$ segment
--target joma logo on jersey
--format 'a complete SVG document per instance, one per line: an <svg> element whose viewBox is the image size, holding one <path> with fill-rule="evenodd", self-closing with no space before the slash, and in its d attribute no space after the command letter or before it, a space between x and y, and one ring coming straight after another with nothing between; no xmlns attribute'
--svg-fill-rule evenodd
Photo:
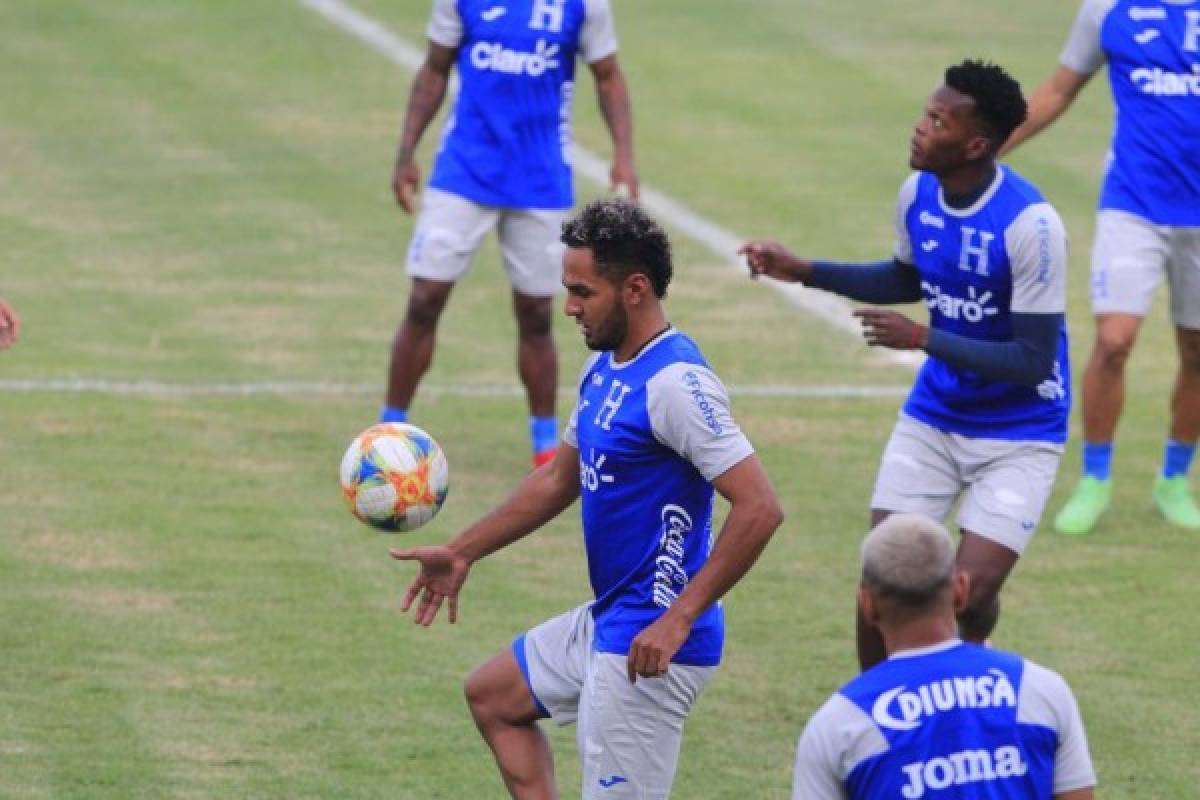
<svg viewBox="0 0 1200 800"><path fill-rule="evenodd" d="M906 765L902 768L908 781L902 788L901 795L908 800L915 800L924 796L927 790L939 791L950 787L973 783L994 781L1026 775L1029 769L1016 746L1009 745L990 750L984 749L966 750Z"/></svg>
<svg viewBox="0 0 1200 800"><path fill-rule="evenodd" d="M900 731L911 730L919 726L924 718L959 708L1014 708L1017 702L1014 687L1002 671L992 668L984 675L950 678L922 685L912 690L903 685L887 691L878 696L872 708L872 719L883 728Z"/></svg>
<svg viewBox="0 0 1200 800"><path fill-rule="evenodd" d="M547 71L558 67L559 44L548 44L545 40L539 40L533 53L511 50L496 42L479 42L470 51L471 64L477 69L516 75L525 74L531 77L539 77Z"/></svg>
<svg viewBox="0 0 1200 800"><path fill-rule="evenodd" d="M992 294L989 290L978 294L974 286L968 286L968 298L957 297L926 281L922 281L921 286L924 293L927 307L940 313L946 318L954 320L963 319L971 323L978 323L986 317L998 314L1000 309L989 304L992 299Z"/></svg>

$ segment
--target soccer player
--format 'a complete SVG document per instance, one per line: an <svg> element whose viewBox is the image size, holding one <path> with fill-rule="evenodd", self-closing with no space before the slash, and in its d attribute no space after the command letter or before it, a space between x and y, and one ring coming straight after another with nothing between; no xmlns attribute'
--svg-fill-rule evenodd
<svg viewBox="0 0 1200 800"><path fill-rule="evenodd" d="M576 720L584 798L667 798L673 780L684 720L721 659L724 628L720 599L750 568L783 518L775 493L754 450L730 415L727 394L692 340L668 324L662 302L673 271L669 243L663 230L634 204L612 199L593 203L563 227L565 310L580 326L587 347L596 352L581 372L577 402L554 460L531 473L504 503L443 546L391 551L395 559L419 561L422 566L403 599L405 612L417 601L415 622L430 625L444 602L454 623L459 592L475 561L533 532L581 498L583 535L594 599L523 634L466 679L467 700L479 730L491 748L510 794L519 799L556 797L552 756L537 721L548 717L563 725ZM714 488L732 505L715 544L712 527Z"/></svg>
<svg viewBox="0 0 1200 800"><path fill-rule="evenodd" d="M15 343L19 334L20 322L14 310L4 299L0 297L0 351L7 349Z"/></svg>
<svg viewBox="0 0 1200 800"><path fill-rule="evenodd" d="M971 592L959 618L964 639L983 642L998 620L998 592L1033 533L1054 480L1067 432L1069 377L1065 320L1066 237L1059 216L1030 183L995 159L999 147L1025 118L1026 106L1017 83L1000 67L974 60L946 69L944 83L929 99L912 135L910 165L916 172L903 183L895 209L896 245L893 258L872 265L802 260L775 242L750 242L742 248L753 274L799 282L865 302L888 304L923 300L931 315L928 328L895 311L873 308L858 310L868 344L902 350L924 350L929 356L917 378L882 457L871 504L873 525L891 512L917 512L942 520L961 493L959 567L970 576ZM866 669L884 656L878 632L859 618L859 661Z"/></svg>
<svg viewBox="0 0 1200 800"><path fill-rule="evenodd" d="M1107 61L1112 96L1118 118L1100 194L1091 266L1091 297L1096 336L1082 382L1084 443L1082 480L1055 519L1055 528L1066 534L1088 534L1109 505L1112 489L1110 468L1116 427L1123 407L1125 365L1158 285L1167 277L1180 364L1170 405L1171 415L1162 467L1152 489L1153 500L1168 522L1188 528L1200 529L1200 512L1189 487L1188 474L1200 432L1200 147L1200 3L1166 0L1086 0L1081 6L1056 70L1031 94L1029 119L1012 134L1004 149L1009 151L1062 116L1094 73Z"/></svg>
<svg viewBox="0 0 1200 800"><path fill-rule="evenodd" d="M527 391L534 465L550 461L557 441L555 410L557 357L552 336L552 296L560 284L561 249L556 237L574 198L569 156L576 55L587 62L595 80L599 104L613 140L614 160L611 172L612 188L637 198L638 182L634 167L631 114L627 86L616 57L617 44L609 0L435 0L428 28L429 52L414 80L401 135L392 184L399 206L413 214L421 174L413 157L420 138L442 103L452 68L457 66L462 88L447 123L408 252L407 269L412 281L407 312L394 337L386 401L380 421L405 421L418 384L431 364L438 322L456 281L466 273L474 254L491 228L497 231L518 328L517 369Z"/></svg>
<svg viewBox="0 0 1200 800"><path fill-rule="evenodd" d="M1092 800L1096 781L1081 716L1070 688L1059 675L1018 655L962 642L956 635L955 611L968 595L969 576L955 569L952 538L940 524L921 515L890 516L867 536L862 547L862 573L857 602L864 618L881 630L889 658L843 686L809 720L797 748L793 788L794 800L916 800L925 796L973 800L1020 797L1024 800Z"/></svg>

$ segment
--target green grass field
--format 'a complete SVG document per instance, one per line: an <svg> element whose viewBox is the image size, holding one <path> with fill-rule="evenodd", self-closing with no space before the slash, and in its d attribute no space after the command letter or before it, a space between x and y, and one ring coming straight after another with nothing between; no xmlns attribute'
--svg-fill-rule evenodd
<svg viewBox="0 0 1200 800"><path fill-rule="evenodd" d="M396 608L412 570L385 557L395 539L369 532L344 510L334 478L343 446L376 416L379 393L156 396L0 389L0 796L18 798L501 798L501 782L460 698L462 676L524 629L584 599L586 580L574 513L475 569L456 625L417 630ZM294 1L5 0L0 14L0 290L24 317L24 340L0 358L0 381L82 379L198 385L274 381L382 385L391 333L406 298L401 262L412 222L392 206L387 182L410 75ZM623 60L634 94L641 178L744 236L775 236L811 255L867 260L888 253L893 196L905 174L909 128L945 65L972 54L1000 60L1030 88L1053 66L1076 4L1013 0L1007 3L684 2L616 0ZM1010 582L997 642L1061 670L1074 685L1084 712L1105 798L1193 798L1200 783L1200 625L1194 612L1197 535L1165 527L1149 504L1175 355L1161 300L1137 350L1118 447L1116 504L1093 537L1068 541L1044 525ZM789 518L755 571L728 598L728 660L690 718L675 795L681 798L787 798L795 739L808 716L853 671L852 610L856 555L874 471L899 400L736 397L733 405L779 488ZM680 235L670 311L730 384L904 385L912 378ZM413 417L444 443L454 486L441 517L405 542L442 541L500 499L528 465L524 404L517 398L422 394ZM1095 193L1111 118L1101 79L1064 121L1013 159L1058 205L1073 239L1070 311L1077 371L1088 349L1087 264ZM486 248L447 312L431 386L513 385L512 323L494 246ZM412 41L420 41L429 3L358 0L357 7ZM577 114L577 139L601 153L607 140L585 78ZM553 731L564 797L578 794L572 730ZM558 319L564 386L586 355L570 320ZM1075 481L1079 452L1070 447L1052 507Z"/></svg>

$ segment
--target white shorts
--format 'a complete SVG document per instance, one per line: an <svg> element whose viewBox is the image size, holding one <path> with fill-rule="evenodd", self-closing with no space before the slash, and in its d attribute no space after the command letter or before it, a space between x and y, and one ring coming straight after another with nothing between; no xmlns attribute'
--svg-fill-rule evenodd
<svg viewBox="0 0 1200 800"><path fill-rule="evenodd" d="M1098 215L1092 254L1091 296L1094 314L1125 313L1144 317L1150 310L1155 292L1166 274L1169 284L1172 319L1175 325L1189 329L1200 329L1200 227L1176 227L1156 225L1136 215L1121 211L1103 210Z"/></svg>
<svg viewBox="0 0 1200 800"><path fill-rule="evenodd" d="M669 797L678 758L684 720L716 668L671 664L665 677L640 678L632 685L627 678L626 656L593 651L593 622L588 603L536 626L513 643L514 653L540 710L561 726L577 721L577 743L582 766L582 796L585 800L619 798L650 800Z"/></svg>
<svg viewBox="0 0 1200 800"><path fill-rule="evenodd" d="M1021 555L1032 537L1054 483L1064 447L1055 443L972 438L938 430L902 414L883 453L871 505L873 510L922 514L943 521L960 495L966 490L956 520L961 529L992 540Z"/></svg>
<svg viewBox="0 0 1200 800"><path fill-rule="evenodd" d="M509 209L484 206L452 193L427 187L408 252L407 269L409 276L453 283L468 272L474 254L489 231L496 227L506 273L514 289L522 294L535 297L550 297L560 289L564 246L560 243L561 228L567 214L566 210L535 210Z"/></svg>

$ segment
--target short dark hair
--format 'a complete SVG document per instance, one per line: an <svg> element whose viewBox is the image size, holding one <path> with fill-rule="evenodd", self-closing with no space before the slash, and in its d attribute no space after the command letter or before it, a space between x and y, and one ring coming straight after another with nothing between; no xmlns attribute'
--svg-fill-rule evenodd
<svg viewBox="0 0 1200 800"><path fill-rule="evenodd" d="M648 276L657 297L664 298L673 273L671 249L668 237L659 224L637 205L622 199L593 200L580 213L563 224L561 242L569 247L591 249L598 273L611 280L620 279L639 272Z"/></svg>
<svg viewBox="0 0 1200 800"><path fill-rule="evenodd" d="M968 59L958 65L947 68L945 72L945 85L973 99L975 103L974 115L997 149L1007 140L1013 131L1025 121L1028 111L1019 83L1001 67L993 63Z"/></svg>

